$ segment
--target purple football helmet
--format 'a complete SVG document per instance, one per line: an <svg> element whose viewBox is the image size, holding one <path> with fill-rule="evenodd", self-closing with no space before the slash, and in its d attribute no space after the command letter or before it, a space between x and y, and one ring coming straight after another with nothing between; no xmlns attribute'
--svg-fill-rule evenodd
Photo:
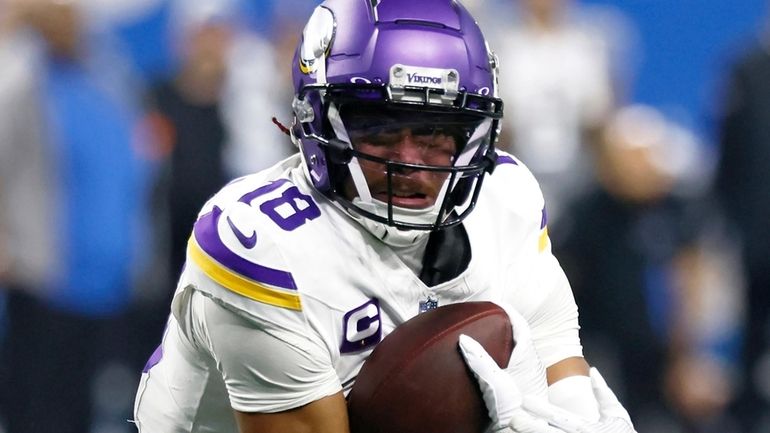
<svg viewBox="0 0 770 433"><path fill-rule="evenodd" d="M315 188L356 215L402 230L436 230L460 223L471 211L475 205L485 173L493 171L496 156L494 147L502 114L502 102L497 96L497 61L474 19L457 0L326 0L317 7L306 26L293 60L294 88L292 138L301 150L309 178ZM365 151L355 144L358 137L386 136L407 129L411 135L450 136L454 147L446 163L414 162L385 158ZM394 178L401 173L421 170L442 176L443 184L430 206L418 209L399 206L394 197ZM367 164L378 164L387 180L387 194L374 194L361 167Z"/></svg>

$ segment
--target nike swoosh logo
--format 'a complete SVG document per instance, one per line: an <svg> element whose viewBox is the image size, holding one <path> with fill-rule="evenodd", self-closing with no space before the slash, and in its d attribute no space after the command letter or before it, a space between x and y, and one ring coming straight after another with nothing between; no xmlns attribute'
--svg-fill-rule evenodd
<svg viewBox="0 0 770 433"><path fill-rule="evenodd" d="M257 240L257 236L256 231L252 232L251 236L247 236L236 227L232 221L229 216L226 218L228 224L238 240L245 248L250 249L254 248L256 244Z"/></svg>

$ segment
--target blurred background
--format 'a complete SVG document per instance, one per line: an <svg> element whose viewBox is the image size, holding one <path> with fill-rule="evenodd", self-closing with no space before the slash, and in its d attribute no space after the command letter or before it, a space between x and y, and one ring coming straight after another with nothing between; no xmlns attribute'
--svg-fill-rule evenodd
<svg viewBox="0 0 770 433"><path fill-rule="evenodd" d="M545 194L553 248L573 284L579 308L586 357L599 367L630 411L639 433L770 432L770 229L770 93L770 14L767 0L465 0L485 31L500 60L500 93L506 104L501 148L517 154L539 178ZM299 35L317 0L0 0L0 433L121 433L135 431L129 421L139 374L161 336L189 232L201 204L228 180L272 165L295 150L273 120L290 123L290 61Z"/></svg>

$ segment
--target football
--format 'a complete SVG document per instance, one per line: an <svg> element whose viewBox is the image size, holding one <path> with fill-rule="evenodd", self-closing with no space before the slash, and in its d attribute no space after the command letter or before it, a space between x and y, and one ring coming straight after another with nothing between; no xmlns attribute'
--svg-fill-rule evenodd
<svg viewBox="0 0 770 433"><path fill-rule="evenodd" d="M490 302L469 302L443 306L418 315L398 327L378 344L362 367L348 396L348 409L352 433L484 433L490 422L477 382L466 365L458 346L459 334L466 334L477 340L501 367L507 366L514 344L510 320L502 308Z"/></svg>

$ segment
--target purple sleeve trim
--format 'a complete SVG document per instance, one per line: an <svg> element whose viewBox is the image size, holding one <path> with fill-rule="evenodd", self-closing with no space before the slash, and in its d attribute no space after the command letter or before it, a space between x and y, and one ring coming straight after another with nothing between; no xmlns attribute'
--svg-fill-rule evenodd
<svg viewBox="0 0 770 433"><path fill-rule="evenodd" d="M515 159L510 156L506 155L501 155L499 153L496 159L496 164L500 165L503 164L511 164L518 165L518 163Z"/></svg>
<svg viewBox="0 0 770 433"><path fill-rule="evenodd" d="M147 373L150 369L159 363L163 355L162 343L154 351L148 360L144 367L142 371L143 373Z"/></svg>

